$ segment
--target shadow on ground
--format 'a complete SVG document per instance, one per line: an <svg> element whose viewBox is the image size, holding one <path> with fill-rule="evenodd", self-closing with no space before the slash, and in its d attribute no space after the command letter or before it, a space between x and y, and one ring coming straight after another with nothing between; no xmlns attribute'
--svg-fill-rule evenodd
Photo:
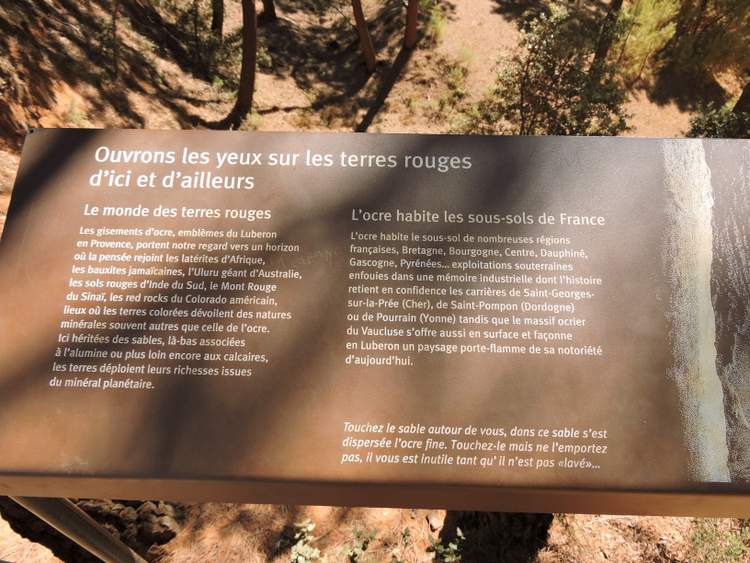
<svg viewBox="0 0 750 563"><path fill-rule="evenodd" d="M84 98L92 110L88 116L95 121L114 110L123 127L142 127L145 123L143 113L130 99L129 94L136 93L154 99L171 113L180 127L189 127L196 121L180 101L189 101L193 106L210 102L188 97L179 83L171 82L157 66L156 56L167 56L184 69L192 70L185 46L187 38L180 29L164 20L151 3L145 0L121 1L117 18L113 21L111 0L93 0L81 3L70 0L60 0L53 4L45 1L7 0L0 8L0 88L3 92L3 102L0 106L0 131L14 144L19 145L23 132L34 125L40 111L54 107L60 84L64 83ZM114 41L113 26L128 34L128 39ZM27 115L13 113L10 101L27 110ZM132 40L132 32L140 34L139 45Z"/></svg>
<svg viewBox="0 0 750 563"><path fill-rule="evenodd" d="M461 556L461 561L468 563L478 563L490 561L501 563L521 563L535 561L539 551L546 546L549 532L554 516L547 513L539 514L463 511L448 511L439 538L444 546L456 541L459 528L465 539L459 541Z"/></svg>

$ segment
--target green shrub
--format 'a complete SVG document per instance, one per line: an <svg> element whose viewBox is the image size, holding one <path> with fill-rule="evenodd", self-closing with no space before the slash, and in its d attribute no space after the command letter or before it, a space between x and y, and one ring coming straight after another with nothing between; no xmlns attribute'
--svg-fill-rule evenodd
<svg viewBox="0 0 750 563"><path fill-rule="evenodd" d="M710 104L706 106L699 106L697 114L691 118L689 131L686 136L693 137L720 138L750 138L750 113L734 113L729 106L718 108Z"/></svg>
<svg viewBox="0 0 750 563"><path fill-rule="evenodd" d="M494 87L477 106L468 109L460 126L461 132L518 134L583 135L616 135L628 130L627 115L623 107L627 97L626 91L617 79L614 66L605 60L592 72L591 63L595 49L596 37L582 29L580 22L559 4L553 4L548 13L540 13L521 34L519 50L512 56L501 58ZM614 33L621 33L619 26Z"/></svg>

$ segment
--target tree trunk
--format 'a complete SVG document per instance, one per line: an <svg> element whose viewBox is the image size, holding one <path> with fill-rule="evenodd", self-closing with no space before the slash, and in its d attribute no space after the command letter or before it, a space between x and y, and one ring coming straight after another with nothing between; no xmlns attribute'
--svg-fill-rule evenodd
<svg viewBox="0 0 750 563"><path fill-rule="evenodd" d="M374 72L376 65L376 57L371 37L368 30L361 3L361 0L352 0L352 5L356 26L358 32L361 49L369 72Z"/></svg>
<svg viewBox="0 0 750 563"><path fill-rule="evenodd" d="M193 0L192 10L193 30L193 54L195 66L203 73L205 70L203 63L203 51L201 43L200 32L201 17L200 16L200 7L197 0Z"/></svg>
<svg viewBox="0 0 750 563"><path fill-rule="evenodd" d="M265 22L277 20L277 13L276 15L274 0L262 0L263 6L263 11L260 16L260 19Z"/></svg>
<svg viewBox="0 0 750 563"><path fill-rule="evenodd" d="M411 49L416 45L417 39L417 30L419 10L419 0L408 0L406 24L404 43L405 48Z"/></svg>
<svg viewBox="0 0 750 563"><path fill-rule="evenodd" d="M685 0L680 3L681 5L676 21L676 29L674 34L667 46L667 50L679 56L682 61L687 60L693 52L696 45L696 34L699 28L708 6L708 0Z"/></svg>
<svg viewBox="0 0 750 563"><path fill-rule="evenodd" d="M611 48L615 37L616 26L620 11L623 4L623 0L612 0L609 9L602 25L596 47L594 58L592 64L592 69L596 70L602 67Z"/></svg>
<svg viewBox="0 0 750 563"><path fill-rule="evenodd" d="M519 116L520 126L519 135L526 135L530 134L527 129L526 89L526 85L528 77L531 58L528 58L524 65L522 77L519 90L520 95Z"/></svg>
<svg viewBox="0 0 750 563"><path fill-rule="evenodd" d="M223 40L224 7L224 0L211 0L212 12L211 31L217 43L221 44Z"/></svg>
<svg viewBox="0 0 750 563"><path fill-rule="evenodd" d="M112 52L113 74L116 79L119 75L119 56L118 33L118 26L119 0L113 0L113 7L111 24L112 32Z"/></svg>
<svg viewBox="0 0 750 563"><path fill-rule="evenodd" d="M692 33L693 37L697 36L699 30L702 22L705 15L706 10L708 6L708 0L701 0L698 9L695 19L693 23Z"/></svg>
<svg viewBox="0 0 750 563"><path fill-rule="evenodd" d="M680 42L683 36L687 35L693 26L696 8L695 4L695 0L688 0L680 3L680 8L676 20L676 28L673 38Z"/></svg>
<svg viewBox="0 0 750 563"><path fill-rule="evenodd" d="M748 81L739 99L735 105L733 109L733 113L737 114L742 113L750 113L750 81Z"/></svg>
<svg viewBox="0 0 750 563"><path fill-rule="evenodd" d="M237 99L232 110L222 123L225 128L237 129L251 110L254 87L257 49L257 20L254 0L242 0L242 19L243 23L242 42L242 55L240 77Z"/></svg>

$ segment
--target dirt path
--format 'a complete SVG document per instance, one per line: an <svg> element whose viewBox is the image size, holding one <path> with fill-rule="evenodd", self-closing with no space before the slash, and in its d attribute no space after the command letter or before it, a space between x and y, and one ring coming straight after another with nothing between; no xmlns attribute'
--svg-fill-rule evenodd
<svg viewBox="0 0 750 563"><path fill-rule="evenodd" d="M448 14L446 28L436 52L464 63L467 68L466 86L468 94L468 101L478 100L494 82L496 64L500 54L510 54L516 46L519 34L516 25L498 13L496 0L459 0L454 2L454 12Z"/></svg>
<svg viewBox="0 0 750 563"><path fill-rule="evenodd" d="M690 114L679 109L674 102L661 106L650 100L645 92L639 91L631 94L626 109L633 117L629 120L632 130L624 136L647 137L683 137L689 128Z"/></svg>

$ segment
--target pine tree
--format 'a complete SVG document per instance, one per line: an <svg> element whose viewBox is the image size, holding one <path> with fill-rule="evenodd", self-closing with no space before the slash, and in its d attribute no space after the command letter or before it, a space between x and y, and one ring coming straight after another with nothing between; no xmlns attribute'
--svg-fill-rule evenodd
<svg viewBox="0 0 750 563"><path fill-rule="evenodd" d="M617 21L623 4L623 0L612 0L609 8L602 25L594 54L594 59L592 65L592 70L596 73L606 60L608 54L617 35Z"/></svg>
<svg viewBox="0 0 750 563"><path fill-rule="evenodd" d="M676 29L675 21L679 10L679 0L636 0L631 4L624 7L622 17L623 29L620 42L614 49L618 52L617 63L619 72L626 82L631 84L642 77L649 71L658 70L659 60L654 56L663 50L675 33Z"/></svg>
<svg viewBox="0 0 750 563"><path fill-rule="evenodd" d="M742 76L750 66L750 0L684 0L675 19L676 31L664 53L673 64L705 68L715 72L730 71Z"/></svg>

